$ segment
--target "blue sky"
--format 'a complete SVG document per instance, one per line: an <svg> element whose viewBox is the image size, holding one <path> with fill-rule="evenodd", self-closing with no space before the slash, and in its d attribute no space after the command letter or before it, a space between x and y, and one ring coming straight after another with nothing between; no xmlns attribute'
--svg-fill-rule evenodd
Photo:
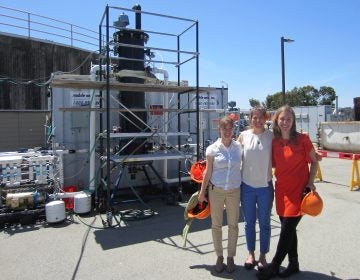
<svg viewBox="0 0 360 280"><path fill-rule="evenodd" d="M281 91L281 35L296 41L285 45L286 90L307 85L311 85L318 89L322 86L329 86L334 88L338 97L339 107L353 107L353 97L360 97L360 38L359 34L360 18L360 0L293 0L289 1L279 0L240 0L218 1L192 0L170 1L161 0L125 1L92 1L74 0L50 1L20 0L4 1L0 0L0 6L18 9L67 22L97 31L102 16L107 5L132 9L133 4L140 4L143 11L156 13L191 19L199 21L200 86L219 87L229 85L229 100L237 101L237 108L249 109L249 98L265 101L266 96ZM175 21L161 26L161 22L148 22L143 18L143 26L157 26L154 30L161 28L177 32L183 28ZM194 79L194 72L190 70L181 78L193 83ZM170 79L176 80L177 76L170 76ZM153 45L150 36L149 45ZM0 25L0 30L5 28ZM0 16L0 22L4 20ZM111 13L115 16L115 11Z"/></svg>

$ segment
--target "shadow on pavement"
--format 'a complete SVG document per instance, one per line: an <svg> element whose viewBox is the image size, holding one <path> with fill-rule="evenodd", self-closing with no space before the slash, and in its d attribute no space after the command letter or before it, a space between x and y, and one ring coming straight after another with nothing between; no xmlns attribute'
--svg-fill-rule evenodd
<svg viewBox="0 0 360 280"><path fill-rule="evenodd" d="M108 228L95 230L94 233L96 242L105 250L107 250L149 241L156 241L164 243L162 240L174 236L181 236L185 225L184 218L184 206L177 205L173 206L165 205L160 203L150 204L151 208L155 213L155 215L149 218L137 221L124 221L125 226L113 228ZM200 221L194 220L190 229L190 233L198 231L206 230L210 228L210 219ZM178 247L175 242L171 245Z"/></svg>

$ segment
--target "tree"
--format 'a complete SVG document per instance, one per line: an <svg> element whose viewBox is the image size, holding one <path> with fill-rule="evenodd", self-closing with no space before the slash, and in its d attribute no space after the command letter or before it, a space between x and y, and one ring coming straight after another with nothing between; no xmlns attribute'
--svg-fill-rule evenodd
<svg viewBox="0 0 360 280"><path fill-rule="evenodd" d="M318 102L320 105L331 105L335 99L336 98L336 94L334 89L332 87L322 86L324 87L320 87L319 93Z"/></svg>
<svg viewBox="0 0 360 280"><path fill-rule="evenodd" d="M324 86L318 90L312 86L308 85L303 87L298 88L296 87L291 90L286 92L286 104L287 104L293 107L296 106L306 106L327 105L331 105L335 98L335 91L332 87ZM265 102L266 108L271 110L275 110L283 105L282 92L278 92L272 95L268 95Z"/></svg>
<svg viewBox="0 0 360 280"><path fill-rule="evenodd" d="M283 100L281 91L276 93L272 95L268 95L266 98L265 103L267 109L270 110L275 110L283 105Z"/></svg>
<svg viewBox="0 0 360 280"><path fill-rule="evenodd" d="M260 106L260 101L256 99L252 98L250 99L249 100L250 106L253 108L257 106Z"/></svg>
<svg viewBox="0 0 360 280"><path fill-rule="evenodd" d="M319 91L310 85L299 88L296 87L290 91L287 95L287 103L291 106L312 106L317 105L318 92Z"/></svg>

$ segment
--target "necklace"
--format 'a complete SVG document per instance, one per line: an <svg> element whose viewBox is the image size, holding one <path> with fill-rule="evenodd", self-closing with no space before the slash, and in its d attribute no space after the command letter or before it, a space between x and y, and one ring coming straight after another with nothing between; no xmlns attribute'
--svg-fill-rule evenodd
<svg viewBox="0 0 360 280"><path fill-rule="evenodd" d="M264 133L264 132L259 133L255 133L253 130L253 133L255 137L256 140L254 141L256 141L258 145L260 145L262 141L261 142L262 138L262 137Z"/></svg>

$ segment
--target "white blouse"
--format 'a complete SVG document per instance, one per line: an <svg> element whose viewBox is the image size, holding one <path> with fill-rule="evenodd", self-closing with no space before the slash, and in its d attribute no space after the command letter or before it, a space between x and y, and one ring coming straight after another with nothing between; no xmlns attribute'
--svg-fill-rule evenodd
<svg viewBox="0 0 360 280"><path fill-rule="evenodd" d="M206 152L206 156L210 156L214 157L213 167L211 179L210 178L211 183L217 187L227 190L237 188L239 188L241 183L241 171L242 149L240 144L236 141L232 140L232 141L229 147L224 146L219 138L216 142L207 147Z"/></svg>
<svg viewBox="0 0 360 280"><path fill-rule="evenodd" d="M268 182L272 179L272 157L271 159L272 145L273 134L270 130L266 130L261 134L254 134L251 129L241 132L243 153L242 172L242 178L244 183L253 187L264 187L268 186Z"/></svg>

